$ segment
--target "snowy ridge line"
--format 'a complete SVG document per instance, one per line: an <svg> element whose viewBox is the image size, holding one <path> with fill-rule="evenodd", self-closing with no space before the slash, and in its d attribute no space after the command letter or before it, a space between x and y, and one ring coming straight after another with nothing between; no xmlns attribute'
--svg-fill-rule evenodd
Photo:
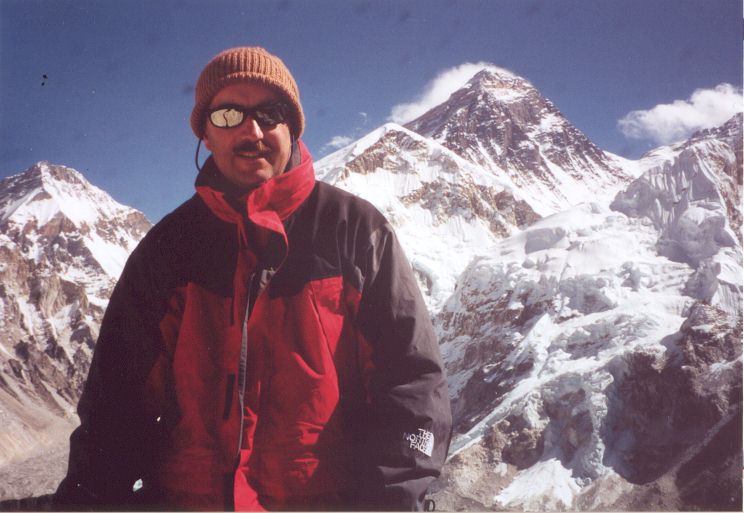
<svg viewBox="0 0 744 513"><path fill-rule="evenodd" d="M371 131L356 141L318 160L315 164L317 179L333 184L341 180L339 173L343 172L349 161L363 154L371 147L383 140L387 135L398 133L425 147L430 157L435 161L440 155L451 162L455 171L450 180L455 180L461 173L460 169L467 171L467 176L475 180L477 184L496 186L506 189L516 195L520 194L511 180L504 181L499 177L464 158L450 149L436 142L400 125L390 122ZM446 172L431 174L430 179L447 176ZM366 173L373 174L377 169L367 169ZM422 166L422 172L428 173L426 166ZM396 190L393 194L398 194L401 192Z"/></svg>

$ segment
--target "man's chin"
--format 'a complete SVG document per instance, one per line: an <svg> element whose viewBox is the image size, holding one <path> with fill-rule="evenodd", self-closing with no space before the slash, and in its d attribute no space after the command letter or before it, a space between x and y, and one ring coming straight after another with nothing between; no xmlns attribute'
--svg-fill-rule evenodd
<svg viewBox="0 0 744 513"><path fill-rule="evenodd" d="M250 189L255 188L266 182L274 176L273 169L258 168L260 169L251 169L238 171L231 181L242 188Z"/></svg>

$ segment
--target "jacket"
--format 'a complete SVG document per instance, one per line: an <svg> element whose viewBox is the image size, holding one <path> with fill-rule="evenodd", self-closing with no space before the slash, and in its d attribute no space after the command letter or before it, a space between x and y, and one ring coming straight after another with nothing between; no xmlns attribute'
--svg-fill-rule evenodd
<svg viewBox="0 0 744 513"><path fill-rule="evenodd" d="M410 267L390 225L368 202L315 179L310 155L300 141L300 164L240 198L230 197L211 159L197 178L195 195L151 229L129 258L106 310L86 385L78 407L81 425L72 433L68 473L56 493L55 504L62 509L155 508L248 510L271 509L420 509L428 485L438 476L450 443L451 417L444 369L428 315Z"/></svg>

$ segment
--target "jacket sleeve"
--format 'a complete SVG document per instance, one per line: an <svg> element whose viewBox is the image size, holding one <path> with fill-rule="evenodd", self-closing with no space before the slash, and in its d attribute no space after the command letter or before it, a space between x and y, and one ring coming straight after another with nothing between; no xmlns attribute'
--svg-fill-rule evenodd
<svg viewBox="0 0 744 513"><path fill-rule="evenodd" d="M364 255L364 280L358 315L358 325L371 350L371 369L367 381L367 411L363 414L365 424L362 454L359 461L361 504L363 508L378 510L421 510L428 487L439 475L448 451L452 421L445 372L430 318L411 268L390 226L386 224L372 233L371 243Z"/></svg>
<svg viewBox="0 0 744 513"><path fill-rule="evenodd" d="M143 400L143 385L160 349L157 317L160 306L158 299L158 283L162 282L162 276L156 276L143 243L130 257L115 288L104 316L85 387L78 405L78 414L82 423L70 436L70 451L67 475L59 486L54 498L54 509L70 510L91 509L127 509L140 502L146 502L147 489L135 487L135 482L145 477L143 472L152 453L148 443L156 436L162 422L147 415Z"/></svg>

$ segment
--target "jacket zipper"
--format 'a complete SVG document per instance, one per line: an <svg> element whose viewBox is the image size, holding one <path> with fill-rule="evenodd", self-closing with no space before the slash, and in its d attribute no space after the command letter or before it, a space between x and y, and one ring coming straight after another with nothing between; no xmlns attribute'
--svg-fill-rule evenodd
<svg viewBox="0 0 744 513"><path fill-rule="evenodd" d="M242 442L244 426L244 400L247 359L247 346L248 342L247 331L247 325L253 305L252 292L256 275L260 274L260 270L251 274L248 283L248 298L241 333L241 344L240 357L238 371L238 397L240 426L237 447L235 469L236 470L239 463L240 453Z"/></svg>
<svg viewBox="0 0 744 513"><path fill-rule="evenodd" d="M252 310L259 297L269 289L270 283L273 277L283 265L287 257L289 247L285 247L283 256L280 263L276 267L272 267L265 269L260 266L256 271L251 274L248 280L248 298L241 333L241 349L238 373L239 429L238 440L233 474L237 471L240 461L240 453L244 431L244 403L245 385L247 362L247 350L248 340L247 327ZM253 291L257 277L260 285L261 275L266 271L270 271L273 273L268 278L264 287L257 292L254 297ZM288 230L285 222L285 237L289 237L287 234ZM291 221L295 216L290 216ZM261 393L262 397L264 392L262 389ZM261 402L259 399L259 409Z"/></svg>

